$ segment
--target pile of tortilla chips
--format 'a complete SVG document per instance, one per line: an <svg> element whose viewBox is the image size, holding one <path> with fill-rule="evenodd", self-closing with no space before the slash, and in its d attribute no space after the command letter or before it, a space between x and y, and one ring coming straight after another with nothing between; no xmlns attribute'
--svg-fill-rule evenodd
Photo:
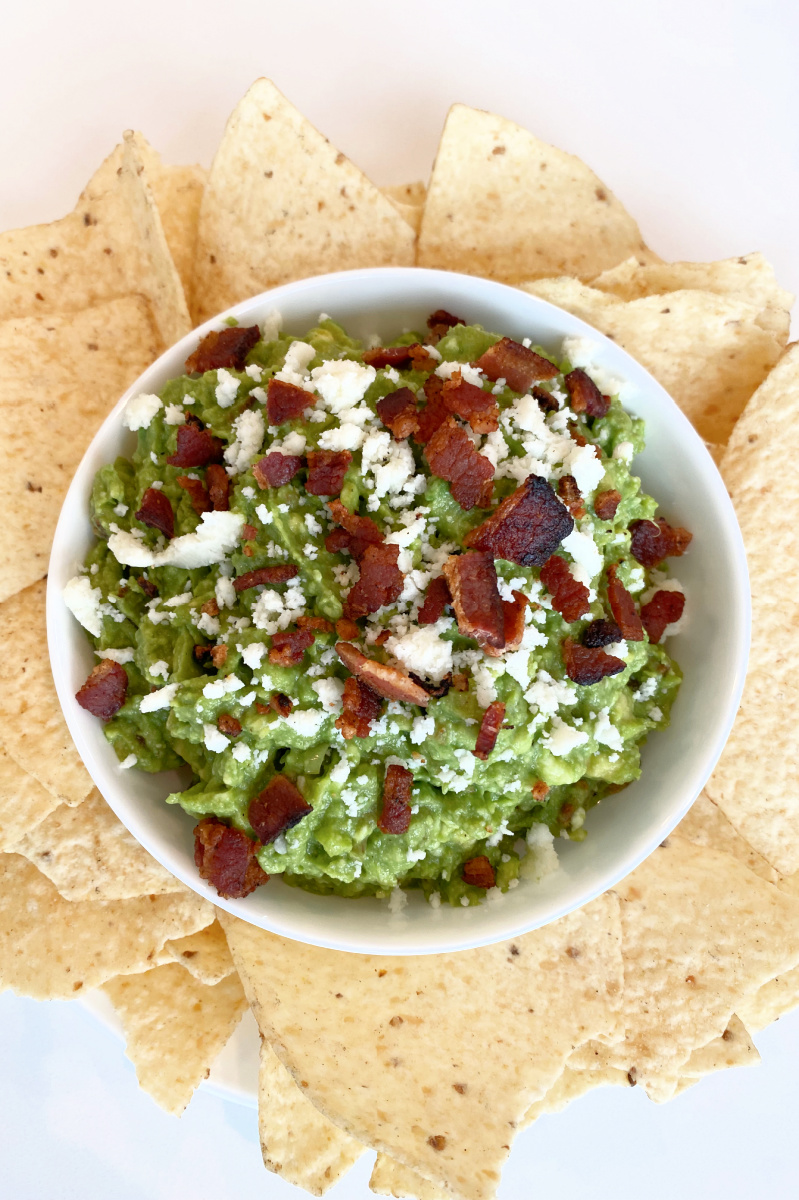
<svg viewBox="0 0 799 1200"><path fill-rule="evenodd" d="M644 243L635 221L589 167L500 117L456 105L448 116L429 184L378 189L265 80L258 80L232 115L211 168L165 166L140 135L128 133L90 181L73 212L54 224L0 234L0 417L5 434L0 514L7 550L0 567L0 988L43 999L66 999L102 986L123 1022L140 1083L168 1112L181 1113L250 1003L261 1032L259 1119L265 1165L315 1195L323 1194L367 1148L378 1151L370 1186L392 1197L489 1199L518 1130L598 1086L642 1086L653 1100L666 1101L714 1070L759 1061L751 1035L799 1003L799 671L799 481L783 457L799 418L799 348L786 349L791 300L759 253L716 263L665 263ZM740 714L716 773L679 829L620 886L570 916L512 942L451 955L400 959L349 955L285 941L213 909L154 862L119 823L89 779L71 742L54 693L44 633L44 579L56 517L71 476L104 415L143 368L194 324L255 292L312 273L383 264L428 266L480 274L519 286L577 314L621 344L664 384L714 451L736 507L749 557L754 613L751 660Z"/></svg>

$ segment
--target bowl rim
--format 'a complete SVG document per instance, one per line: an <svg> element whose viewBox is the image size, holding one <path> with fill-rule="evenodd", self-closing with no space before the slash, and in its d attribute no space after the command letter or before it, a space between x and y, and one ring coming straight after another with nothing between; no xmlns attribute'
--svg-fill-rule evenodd
<svg viewBox="0 0 799 1200"><path fill-rule="evenodd" d="M274 287L231 306L194 329L158 356L123 393L92 437L64 497L52 543L47 579L46 618L49 656L56 691L66 724L88 773L111 808L136 839L160 863L190 889L232 915L291 940L347 952L399 956L455 952L510 939L557 920L610 890L649 856L682 819L706 783L726 743L738 709L745 679L751 632L751 602L744 545L731 500L705 443L669 394L637 360L594 327L548 301L509 285L480 277L416 267L373 267L317 275ZM529 306L532 321L538 309L570 327L559 336L583 336L632 367L628 373L639 377L666 408L681 434L704 461L708 483L724 519L721 527L731 561L733 624L735 628L734 661L730 683L715 715L715 732L701 766L686 783L685 792L663 820L653 826L644 848L619 854L618 860L599 882L568 902L554 905L545 919L517 920L486 934L470 917L487 909L488 904L457 910L464 920L457 936L436 940L389 936L401 927L402 914L385 919L386 941L321 933L313 921L300 917L300 927L276 917L266 921L261 914L242 907L247 901L221 898L210 885L171 859L156 835L116 793L119 782L112 780L80 725L83 711L76 703L65 665L72 655L60 653L64 609L61 580L76 494L82 490L93 450L117 426L126 401L142 392L160 390L164 383L153 384L154 378L173 379L180 370L166 363L183 362L204 335L232 317L262 321L272 308L280 309L282 299L299 300L323 286L372 281L384 282L387 290L398 280L421 282L424 278L446 287L476 288L489 297ZM349 903L343 896L324 896L325 901Z"/></svg>

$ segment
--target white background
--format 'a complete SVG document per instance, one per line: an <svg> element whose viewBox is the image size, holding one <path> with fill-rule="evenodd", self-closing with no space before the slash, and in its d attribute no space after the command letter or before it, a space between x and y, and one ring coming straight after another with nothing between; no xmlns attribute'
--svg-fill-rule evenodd
<svg viewBox="0 0 799 1200"><path fill-rule="evenodd" d="M324 4L300 0L143 0L123 6L111 0L50 0L0 8L0 229L63 216L125 127L139 128L168 161L209 163L230 110L258 74L270 75L296 105L380 185L427 177L447 107L455 100L500 112L588 162L637 218L646 241L665 258L710 259L761 250L771 259L783 286L799 292L799 72L799 7L789 0L552 0L548 3L405 0L400 4L347 0ZM0 996L0 1190L9 1197L96 1200L240 1200L241 1196L300 1197L260 1167L255 1113L201 1092L179 1123L141 1094L118 1041L77 1005L35 1003ZM799 1192L795 1131L799 1108L799 1016L792 1016L758 1037L764 1066L718 1074L665 1107L652 1106L639 1091L600 1090L520 1136L501 1186L500 1200L524 1200L536 1194L567 1200L614 1200L629 1190L653 1200L779 1200ZM338 1200L366 1200L369 1159L330 1194Z"/></svg>

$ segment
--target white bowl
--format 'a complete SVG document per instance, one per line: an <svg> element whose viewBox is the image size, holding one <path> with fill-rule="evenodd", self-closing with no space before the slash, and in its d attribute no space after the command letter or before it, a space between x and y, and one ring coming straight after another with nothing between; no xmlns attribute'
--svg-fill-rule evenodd
<svg viewBox="0 0 799 1200"><path fill-rule="evenodd" d="M183 369L185 359L206 331L222 326L220 316L186 337L149 367L116 405L88 448L64 501L50 559L47 604L48 641L55 684L70 732L93 780L121 821L151 854L192 889L242 919L292 939L352 952L401 955L449 952L507 939L548 923L606 891L647 857L682 818L706 782L727 738L740 698L748 654L750 611L746 559L734 512L718 471L699 436L662 387L622 349L577 318L540 299L507 286L469 276L412 268L381 268L338 273L295 282L243 302L227 312L244 324L259 322L274 308L283 314L285 328L300 335L325 311L359 337L376 333L387 338L406 328L423 328L428 313L441 307L494 331L558 350L564 335L586 336L597 344L596 361L628 382L635 399L626 406L646 420L647 447L633 467L668 519L693 531L693 543L676 571L689 597L684 628L668 644L685 675L668 730L653 735L644 749L642 779L589 812L584 843L557 842L561 868L539 884L523 883L498 901L470 908L430 907L419 892L409 892L405 911L391 915L385 901L313 895L275 879L245 899L225 900L200 879L193 858L193 818L162 800L177 784L175 774L151 775L121 768L98 720L78 706L74 695L96 661L86 635L64 605L61 589L77 570L94 540L87 511L94 472L120 454L131 454L136 438L121 425L120 412L130 395L157 392Z"/></svg>

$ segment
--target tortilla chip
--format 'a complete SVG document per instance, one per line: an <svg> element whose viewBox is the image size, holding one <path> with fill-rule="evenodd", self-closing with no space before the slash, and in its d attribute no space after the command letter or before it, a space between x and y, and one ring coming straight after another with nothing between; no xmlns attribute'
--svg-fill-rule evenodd
<svg viewBox="0 0 799 1200"><path fill-rule="evenodd" d="M315 1196L321 1196L345 1174L366 1149L319 1112L307 1098L267 1041L261 1038L259 1084L259 1131L264 1164L271 1171Z"/></svg>
<svg viewBox="0 0 799 1200"><path fill-rule="evenodd" d="M530 1104L545 1093L560 1073L573 1045L616 1030L622 981L617 899L609 894L547 927L505 943L456 954L397 958L344 954L284 940L219 912L219 917L260 1028L315 1106L353 1137L389 1155L437 1185L471 1200L493 1196L517 1126Z"/></svg>
<svg viewBox="0 0 799 1200"><path fill-rule="evenodd" d="M738 1014L748 1029L756 1033L789 1012L799 1006L799 966L767 982L754 993L744 998L737 1006Z"/></svg>
<svg viewBox="0 0 799 1200"><path fill-rule="evenodd" d="M691 289L737 298L755 306L759 312L758 323L776 335L784 345L788 340L793 295L779 286L776 280L773 267L763 255L755 252L744 256L706 263L677 262L673 263L641 262L634 256L591 281L593 287L627 300Z"/></svg>
<svg viewBox="0 0 799 1200"><path fill-rule="evenodd" d="M726 443L737 418L755 389L760 385L779 358L782 346L778 338L759 324L760 310L745 301L701 291L677 291L665 297L649 296L629 303L568 278L557 278L520 285L526 290L577 315L613 339L649 370L677 402L703 438L712 443Z"/></svg>
<svg viewBox="0 0 799 1200"><path fill-rule="evenodd" d="M761 1060L760 1055L753 1043L748 1028L738 1015L733 1014L723 1034L693 1052L681 1069L681 1077L700 1078L719 1070L737 1066L758 1064Z"/></svg>
<svg viewBox="0 0 799 1200"><path fill-rule="evenodd" d="M747 552L752 600L752 639L748 670L740 709L727 745L706 789L739 833L780 872L790 875L799 870L799 788L796 781L799 758L799 726L795 717L799 706L799 595L795 583L799 564L799 478L788 457L799 419L799 344L792 347L753 398L736 427L722 464L722 474L733 501Z"/></svg>
<svg viewBox="0 0 799 1200"><path fill-rule="evenodd" d="M384 187L379 190L388 198L402 217L411 227L418 236L420 228L426 193L426 186L421 181L414 183Z"/></svg>
<svg viewBox="0 0 799 1200"><path fill-rule="evenodd" d="M574 1069L566 1065L560 1076L553 1084L545 1096L531 1105L523 1119L523 1127L527 1127L541 1116L557 1114L562 1111L572 1102L597 1087L604 1086L632 1086L631 1080L623 1070L607 1067L591 1071Z"/></svg>
<svg viewBox="0 0 799 1200"><path fill-rule="evenodd" d="M96 987L116 975L147 971L166 940L182 937L208 925L213 918L213 906L193 893L107 901L67 901L60 896L54 885L23 857L14 853L0 855L0 991L7 989L37 999L72 999L79 990Z"/></svg>
<svg viewBox="0 0 799 1200"><path fill-rule="evenodd" d="M201 206L192 309L197 324L242 299L291 280L350 268L387 265L413 265L415 236L391 202L286 100L270 80L260 79L253 85L230 117L220 146L212 164Z"/></svg>
<svg viewBox="0 0 799 1200"><path fill-rule="evenodd" d="M44 576L60 508L74 472L99 425L127 387L157 355L160 345L144 299L130 296L78 312L0 321L0 418L6 431L3 459L4 485L0 494L0 520L4 529L5 551L0 564L0 601Z"/></svg>
<svg viewBox="0 0 799 1200"><path fill-rule="evenodd" d="M182 282L184 294L187 298L191 291L201 201L207 177L207 171L199 165L172 165L163 163L157 152L142 137L137 144L144 163L147 180L151 188L171 256Z"/></svg>
<svg viewBox="0 0 799 1200"><path fill-rule="evenodd" d="M707 792L703 791L685 817L674 832L697 845L725 852L740 861L756 874L772 883L777 883L780 878L779 873L739 835L722 811L709 797Z"/></svg>
<svg viewBox="0 0 799 1200"><path fill-rule="evenodd" d="M635 222L612 193L580 159L548 145L514 123L494 114L456 104L449 111L441 138L425 204L418 246L418 266L458 271L511 282L568 273L588 280L632 255L651 258Z"/></svg>
<svg viewBox="0 0 799 1200"><path fill-rule="evenodd" d="M94 786L77 752L67 729L55 691L48 658L45 622L46 581L42 581L0 603L0 728L5 749L20 766L65 804L74 805L84 800Z"/></svg>
<svg viewBox="0 0 799 1200"><path fill-rule="evenodd" d="M387 1155L378 1153L369 1181L370 1190L375 1193L398 1198L398 1200L447 1200L453 1195L450 1191L439 1187L423 1178L415 1172L399 1163Z"/></svg>
<svg viewBox="0 0 799 1200"><path fill-rule="evenodd" d="M237 976L232 976L212 987L200 983L175 963L133 975L114 978L102 985L123 1022L126 1038L126 1054L135 1067L139 1085L166 1111L177 1116L183 1112L199 1084L208 1077L212 1063L232 1035L248 1005Z"/></svg>
<svg viewBox="0 0 799 1200"><path fill-rule="evenodd" d="M62 897L68 900L114 900L187 891L186 887L146 852L119 820L97 789L93 788L90 794L77 808L61 805L47 818L20 838L12 850L26 858L54 884Z"/></svg>
<svg viewBox="0 0 799 1200"><path fill-rule="evenodd" d="M11 850L22 836L33 830L59 806L58 798L19 766L0 744L0 851Z"/></svg>
<svg viewBox="0 0 799 1200"><path fill-rule="evenodd" d="M204 984L213 986L234 973L235 969L224 933L218 921L214 922L198 932L183 938L166 942L160 957L162 962L171 961L183 966L195 979Z"/></svg>

